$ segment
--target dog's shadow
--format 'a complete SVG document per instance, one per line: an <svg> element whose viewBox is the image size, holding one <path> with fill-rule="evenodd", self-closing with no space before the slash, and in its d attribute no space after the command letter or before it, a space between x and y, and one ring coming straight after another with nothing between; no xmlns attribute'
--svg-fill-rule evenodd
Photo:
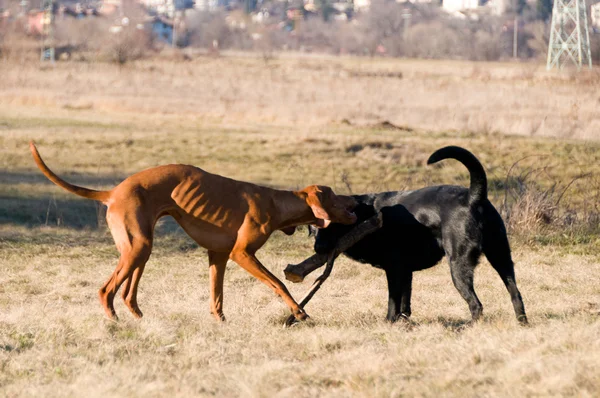
<svg viewBox="0 0 600 398"><path fill-rule="evenodd" d="M474 323L470 319L450 317L442 316L438 316L436 319L431 321L431 323L437 323L441 325L446 329L455 333L459 333L473 326Z"/></svg>

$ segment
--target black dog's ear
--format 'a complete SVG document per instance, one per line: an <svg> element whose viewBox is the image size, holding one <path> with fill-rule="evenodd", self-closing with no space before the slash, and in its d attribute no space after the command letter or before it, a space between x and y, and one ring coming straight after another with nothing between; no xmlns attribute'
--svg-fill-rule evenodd
<svg viewBox="0 0 600 398"><path fill-rule="evenodd" d="M315 236L316 236L317 230L317 228L315 226L311 225L307 225L308 233L308 237Z"/></svg>

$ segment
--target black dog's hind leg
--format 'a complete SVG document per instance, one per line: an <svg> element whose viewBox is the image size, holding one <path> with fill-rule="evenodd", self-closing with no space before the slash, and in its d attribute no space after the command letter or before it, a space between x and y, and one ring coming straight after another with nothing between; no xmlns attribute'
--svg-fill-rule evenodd
<svg viewBox="0 0 600 398"><path fill-rule="evenodd" d="M406 319L410 317L411 313L411 306L410 302L412 289L412 272L401 271L392 267L386 269L386 274L388 285L388 312L386 318L389 322L394 322L402 318Z"/></svg>
<svg viewBox="0 0 600 398"><path fill-rule="evenodd" d="M514 270L514 264L512 260L509 244L504 228L492 231L491 225L486 232L483 247L483 251L493 268L497 271L510 295L516 317L521 324L527 324L528 322L522 298L520 292L517 287Z"/></svg>
<svg viewBox="0 0 600 398"><path fill-rule="evenodd" d="M475 322L482 316L483 307L474 290L473 282L474 274L474 270L477 264L480 253L472 252L453 258L449 258L452 280L454 285L468 305L470 310L473 322Z"/></svg>

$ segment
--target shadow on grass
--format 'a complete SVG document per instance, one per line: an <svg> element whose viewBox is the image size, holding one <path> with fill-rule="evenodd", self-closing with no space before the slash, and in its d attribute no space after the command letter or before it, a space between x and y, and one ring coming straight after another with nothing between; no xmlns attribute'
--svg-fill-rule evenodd
<svg viewBox="0 0 600 398"><path fill-rule="evenodd" d="M22 244L28 242L34 244L62 244L70 247L103 244L114 245L105 221L106 207L100 203L73 195L63 199L47 193L54 189L58 192L62 191L40 173L34 172L0 172L0 225L5 226L0 237L0 242L8 244ZM164 217L157 223L155 231L158 238L154 245L156 250L176 251L185 252L198 249L198 245L192 241L172 218ZM65 176L65 180L92 189L116 186L125 177L117 176L95 176L71 174ZM32 192L26 192L27 186L17 185L26 183L30 186L47 185L49 189L41 192L32 188ZM24 232L22 228L29 229L31 233ZM52 227L47 229L40 229L40 227ZM11 226L17 227L11 232Z"/></svg>
<svg viewBox="0 0 600 398"><path fill-rule="evenodd" d="M54 189L62 194L61 188L50 188L55 185L39 172L13 171L0 171L0 187L2 191L0 198L0 224L10 224L28 227L51 226L59 226L78 229L89 228L97 228L104 225L105 207L96 202L73 196L67 199L56 199L53 194L41 193L36 189L27 190L27 185L40 186L47 186L50 192ZM94 176L71 173L64 175L65 180L74 184L95 189L115 186L126 177L115 175Z"/></svg>
<svg viewBox="0 0 600 398"><path fill-rule="evenodd" d="M100 186L115 186L125 179L128 175L91 175L87 173L68 172L66 173L63 172L59 173L60 177L71 183L94 189ZM2 183L7 185L24 183L31 184L55 185L50 181L39 171L28 172L26 171L19 172L11 171L0 171L0 180Z"/></svg>
<svg viewBox="0 0 600 398"><path fill-rule="evenodd" d="M11 224L28 227L51 226L59 226L78 229L89 228L95 229L103 224L104 211L103 206L93 201L81 199L66 200L50 198L26 198L15 196L0 196L0 224Z"/></svg>
<svg viewBox="0 0 600 398"><path fill-rule="evenodd" d="M118 253L111 235L107 227L91 228L45 227L24 227L26 229L10 226L0 229L0 251L4 254L12 252L19 253L25 250L31 254L45 254L50 246L67 250L78 247L88 247L97 255L105 255L109 257L117 257ZM201 247L185 233L174 220L166 216L157 223L153 250L153 254L192 253Z"/></svg>
<svg viewBox="0 0 600 398"><path fill-rule="evenodd" d="M461 332L473 325L471 319L455 318L440 316L435 320L445 328L451 331L456 332Z"/></svg>

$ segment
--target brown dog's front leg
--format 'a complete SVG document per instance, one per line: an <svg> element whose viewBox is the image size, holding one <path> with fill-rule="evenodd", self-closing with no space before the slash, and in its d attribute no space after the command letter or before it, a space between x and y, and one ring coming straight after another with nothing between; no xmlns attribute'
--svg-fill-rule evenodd
<svg viewBox="0 0 600 398"><path fill-rule="evenodd" d="M234 249L231 254L230 258L255 277L268 286L278 295L283 299L290 309L292 313L297 320L305 320L308 316L292 297L284 284L278 279L267 269L266 269L254 255L244 250Z"/></svg>
<svg viewBox="0 0 600 398"><path fill-rule="evenodd" d="M220 321L225 321L225 317L223 313L223 284L226 265L229 257L229 253L221 253L210 251L208 252L209 258L209 272L210 294L210 311L215 318Z"/></svg>

